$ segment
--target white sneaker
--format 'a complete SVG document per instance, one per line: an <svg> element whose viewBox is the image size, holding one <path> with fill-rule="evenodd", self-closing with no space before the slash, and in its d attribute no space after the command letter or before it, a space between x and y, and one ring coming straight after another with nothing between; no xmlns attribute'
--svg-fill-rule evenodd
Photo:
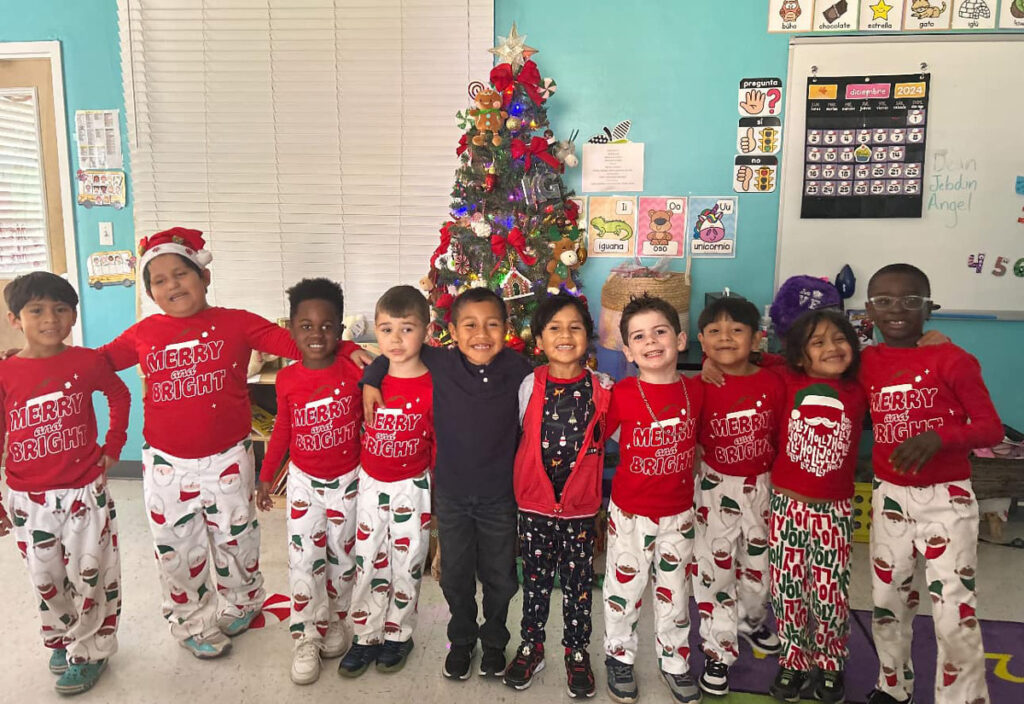
<svg viewBox="0 0 1024 704"><path fill-rule="evenodd" d="M320 672L320 644L307 637L302 637L295 642L293 657L291 669L291 679L296 684L303 685L312 684L318 680Z"/></svg>
<svg viewBox="0 0 1024 704"><path fill-rule="evenodd" d="M327 632L321 644L321 656L326 659L342 657L347 653L351 645L353 637L353 630L351 625L348 620L335 620L330 622Z"/></svg>

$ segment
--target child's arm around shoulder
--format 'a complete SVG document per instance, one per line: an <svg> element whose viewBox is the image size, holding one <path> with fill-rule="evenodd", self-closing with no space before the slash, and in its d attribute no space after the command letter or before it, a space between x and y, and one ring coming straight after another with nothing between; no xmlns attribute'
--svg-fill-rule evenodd
<svg viewBox="0 0 1024 704"><path fill-rule="evenodd" d="M104 356L112 369L118 371L131 367L139 363L137 343L136 337L139 326L143 322L141 321L131 326L110 342L96 349L100 355Z"/></svg>
<svg viewBox="0 0 1024 704"><path fill-rule="evenodd" d="M104 394L107 399L109 410L109 424L102 451L101 462L106 470L116 463L127 440L127 431L131 401L130 391L110 365L105 356L96 351L92 365L95 389Z"/></svg>
<svg viewBox="0 0 1024 704"><path fill-rule="evenodd" d="M288 389L291 377L299 367L294 365L284 368L278 375L275 387L277 405L277 413L271 435L260 470L256 502L258 509L265 511L273 508L273 500L271 496L271 484L276 473L281 466L285 455L290 446L291 434L291 410L288 403Z"/></svg>
<svg viewBox="0 0 1024 704"><path fill-rule="evenodd" d="M1004 436L1004 429L983 379L980 363L973 355L954 345L950 344L952 351L943 371L945 380L970 419L970 424L958 425L945 424L936 430L942 439L944 447L970 449L992 446L1001 442Z"/></svg>
<svg viewBox="0 0 1024 704"><path fill-rule="evenodd" d="M518 415L520 428L522 428L526 411L533 394L535 379L533 372L525 377L521 383L518 391L519 411Z"/></svg>
<svg viewBox="0 0 1024 704"><path fill-rule="evenodd" d="M6 401L3 384L0 382L0 448L4 447L6 431ZM14 528L0 499L0 538L6 535ZM0 365L0 374L2 374L3 367Z"/></svg>

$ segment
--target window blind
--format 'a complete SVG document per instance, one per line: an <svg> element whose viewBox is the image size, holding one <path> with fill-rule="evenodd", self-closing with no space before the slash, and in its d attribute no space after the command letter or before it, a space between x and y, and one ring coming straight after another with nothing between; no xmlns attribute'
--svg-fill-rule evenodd
<svg viewBox="0 0 1024 704"><path fill-rule="evenodd" d="M36 100L33 89L0 92L0 278L7 279L35 270L50 270L47 240L46 208L44 196Z"/></svg>
<svg viewBox="0 0 1024 704"><path fill-rule="evenodd" d="M416 282L424 275L448 208L457 160L454 151L460 136L453 114L467 104L467 83L485 79L491 65L492 0L118 0L127 119L131 138L133 207L139 236L179 224L203 230L213 256L211 303L246 308L273 319L288 312L284 290L302 277L327 276L343 283L347 313L371 314L377 297L390 285Z"/></svg>

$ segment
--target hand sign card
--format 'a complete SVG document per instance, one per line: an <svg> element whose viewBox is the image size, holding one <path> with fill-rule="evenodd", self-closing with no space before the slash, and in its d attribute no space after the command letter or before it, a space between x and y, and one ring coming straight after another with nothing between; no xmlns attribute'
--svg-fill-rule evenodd
<svg viewBox="0 0 1024 704"><path fill-rule="evenodd" d="M801 218L878 218L921 217L923 169L927 118L929 73L891 76L808 78L804 169Z"/></svg>
<svg viewBox="0 0 1024 704"><path fill-rule="evenodd" d="M693 257L722 258L735 258L737 210L737 197L721 197L691 196L688 200L689 218L691 225L688 235L690 252Z"/></svg>
<svg viewBox="0 0 1024 704"><path fill-rule="evenodd" d="M743 117L749 117L776 116L781 115L783 108L782 80L778 78L745 78L740 81L738 103L739 114Z"/></svg>
<svg viewBox="0 0 1024 704"><path fill-rule="evenodd" d="M768 0L769 10L768 32L811 32L814 16L814 0Z"/></svg>
<svg viewBox="0 0 1024 704"><path fill-rule="evenodd" d="M687 204L687 197L679 196L653 197L641 196L639 200L638 213L638 221L640 229L637 240L640 256L673 257L681 258L686 256Z"/></svg>
<svg viewBox="0 0 1024 704"><path fill-rule="evenodd" d="M778 159L774 156L767 155L765 156L739 156L735 158L733 187L737 193L746 193L771 192L775 191L777 181Z"/></svg>
<svg viewBox="0 0 1024 704"><path fill-rule="evenodd" d="M740 118L737 136L737 151L742 154L764 155L777 153L781 145L782 120L775 117L764 117L760 118Z"/></svg>

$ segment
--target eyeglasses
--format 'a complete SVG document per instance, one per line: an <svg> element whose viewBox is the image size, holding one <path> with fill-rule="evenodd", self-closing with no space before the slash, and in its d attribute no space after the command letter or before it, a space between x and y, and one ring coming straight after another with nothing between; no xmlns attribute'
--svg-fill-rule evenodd
<svg viewBox="0 0 1024 704"><path fill-rule="evenodd" d="M908 295L904 296L874 296L867 299L873 306L876 310L887 310L892 309L898 301L904 310L921 310L925 305L931 303L931 299L920 295Z"/></svg>

